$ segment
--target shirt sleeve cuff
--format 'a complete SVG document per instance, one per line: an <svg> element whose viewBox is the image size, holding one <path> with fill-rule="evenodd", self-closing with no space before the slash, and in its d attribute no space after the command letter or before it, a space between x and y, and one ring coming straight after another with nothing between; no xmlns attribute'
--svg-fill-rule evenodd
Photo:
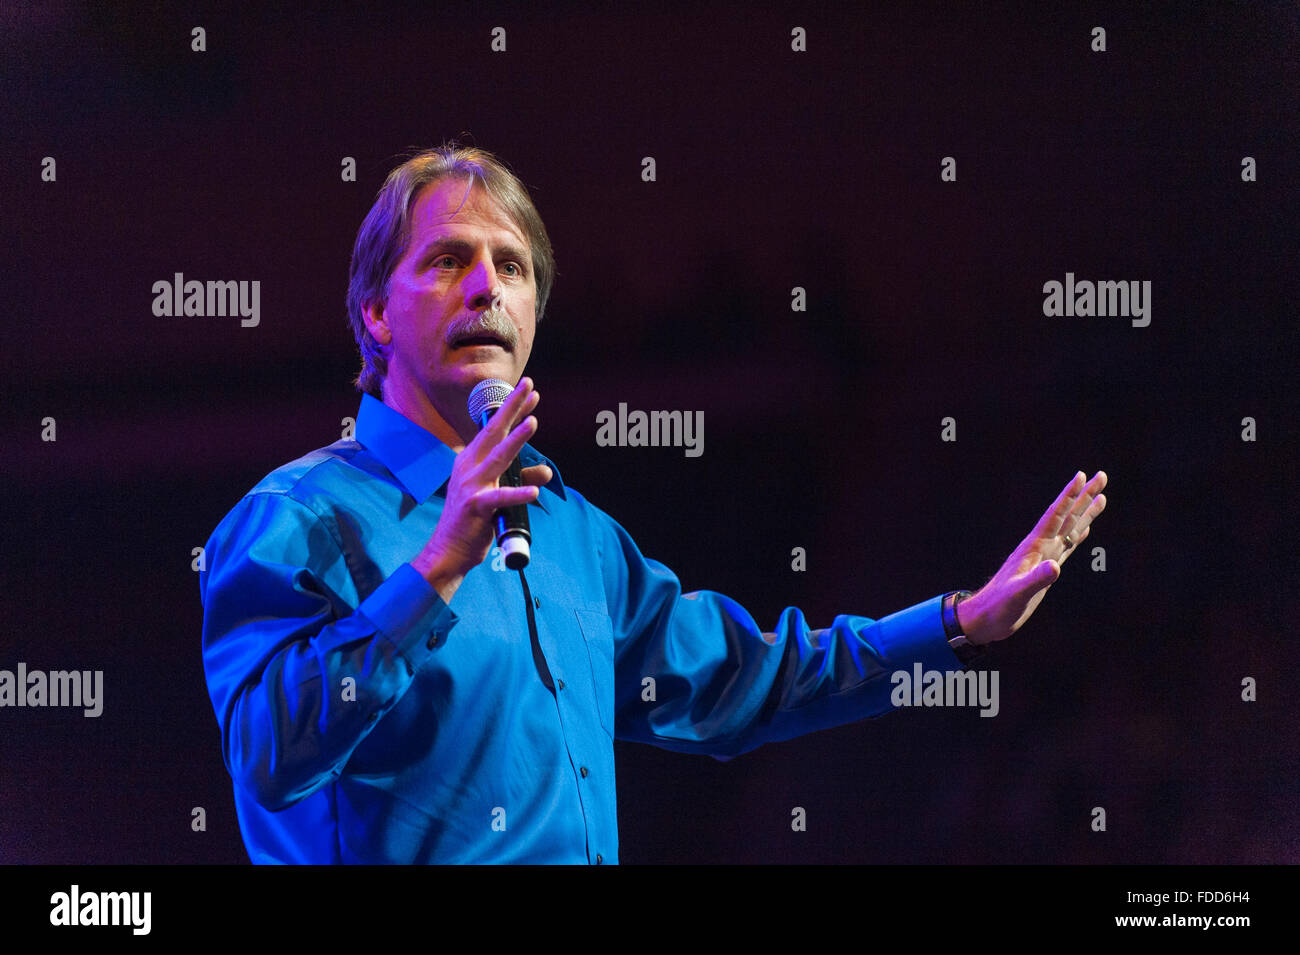
<svg viewBox="0 0 1300 955"><path fill-rule="evenodd" d="M950 647L943 625L942 594L877 620L874 636L877 646L891 664L921 662L925 669L946 670L966 669Z"/></svg>
<svg viewBox="0 0 1300 955"><path fill-rule="evenodd" d="M443 642L458 618L428 581L409 562L401 565L359 605L358 611L374 623L379 631L413 667L418 667L434 648Z"/></svg>

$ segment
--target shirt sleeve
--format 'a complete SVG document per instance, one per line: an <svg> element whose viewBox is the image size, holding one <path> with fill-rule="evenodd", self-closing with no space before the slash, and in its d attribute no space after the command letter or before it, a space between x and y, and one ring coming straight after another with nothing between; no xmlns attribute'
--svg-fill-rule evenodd
<svg viewBox="0 0 1300 955"><path fill-rule="evenodd" d="M251 792L260 804L271 810L287 808L338 776L349 757L378 721L405 693L437 638L449 631L457 619L434 589L409 563L401 565L362 599L357 592L342 548L325 523L306 505L279 492L255 492L245 497L222 521L205 548L206 569L200 573L200 596L203 603L203 661L209 692L221 730L224 761L235 783Z"/></svg>
<svg viewBox="0 0 1300 955"><path fill-rule="evenodd" d="M921 664L924 669L957 671L964 668L947 643L941 613L942 594L880 619L841 613L825 629L811 629L799 608L787 607L772 632L764 632L745 608L725 595L710 591L683 592L677 576L663 564L644 557L627 531L591 504L608 608L614 630L616 736L668 749L730 757L775 741L893 711L894 672Z"/></svg>

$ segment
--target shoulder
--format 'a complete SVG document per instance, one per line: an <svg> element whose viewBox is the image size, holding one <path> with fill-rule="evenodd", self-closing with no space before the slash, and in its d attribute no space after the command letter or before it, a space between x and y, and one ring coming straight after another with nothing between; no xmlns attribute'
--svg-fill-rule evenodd
<svg viewBox="0 0 1300 955"><path fill-rule="evenodd" d="M278 518L310 523L317 521L332 523L328 518L349 501L365 493L368 486L378 482L390 484L393 478L366 448L354 439L340 439L332 444L309 452L274 469L252 486L226 515L221 524L224 529L255 514L263 518L269 511Z"/></svg>
<svg viewBox="0 0 1300 955"><path fill-rule="evenodd" d="M629 544L635 549L631 536L619 521L572 486L565 484L566 509L572 520L580 525L598 555L603 558L610 552L620 552L626 550Z"/></svg>
<svg viewBox="0 0 1300 955"><path fill-rule="evenodd" d="M367 459L372 458L365 448L353 439L341 439L330 445L314 450L282 465L267 474L248 491L246 495L263 494L277 494L301 501L317 494L357 483L359 470L365 472Z"/></svg>
<svg viewBox="0 0 1300 955"><path fill-rule="evenodd" d="M563 496L556 495L552 498L558 508L572 519L576 519L586 523L590 523L609 519L607 515L598 507L590 502L587 497L571 485L564 483L563 488Z"/></svg>

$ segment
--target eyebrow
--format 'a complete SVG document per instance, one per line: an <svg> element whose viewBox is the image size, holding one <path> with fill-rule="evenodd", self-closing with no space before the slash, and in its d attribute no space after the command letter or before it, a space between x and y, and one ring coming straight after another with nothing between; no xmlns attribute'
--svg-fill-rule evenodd
<svg viewBox="0 0 1300 955"><path fill-rule="evenodd" d="M436 249L449 249L467 256L472 255L475 245L468 240L444 233L439 233L431 238L425 245L421 254L421 260ZM531 263L531 258L529 254L512 243L505 243L494 246L493 251L494 258L502 255L517 260L523 265L528 267Z"/></svg>

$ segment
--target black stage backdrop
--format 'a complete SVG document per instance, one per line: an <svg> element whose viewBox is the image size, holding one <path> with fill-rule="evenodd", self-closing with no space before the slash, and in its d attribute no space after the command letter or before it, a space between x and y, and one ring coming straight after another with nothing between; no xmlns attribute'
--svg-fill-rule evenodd
<svg viewBox="0 0 1300 955"><path fill-rule="evenodd" d="M344 302L351 244L383 178L410 150L454 138L501 156L529 186L555 244L559 273L528 371L544 394L536 445L684 583L734 596L769 630L789 604L823 627L840 611L879 617L947 590L982 586L1076 470L1108 472L1107 509L1027 627L996 650L1001 710L913 709L766 747L728 763L617 743L623 862L1262 863L1300 860L1296 772L1296 287L1298 23L1295 4L663 5L630 13L536 4L399 5L361 11L163 4L8 6L0 13L7 323L1 668L102 670L104 711L0 708L0 861L12 863L247 863L200 662L201 611L193 553L242 494L273 467L335 440L360 403ZM597 446L596 415L619 407L704 411L705 450ZM154 317L152 284L185 277L260 282L260 317ZM1045 316L1044 283L1088 280L1151 283L1147 317Z"/></svg>

